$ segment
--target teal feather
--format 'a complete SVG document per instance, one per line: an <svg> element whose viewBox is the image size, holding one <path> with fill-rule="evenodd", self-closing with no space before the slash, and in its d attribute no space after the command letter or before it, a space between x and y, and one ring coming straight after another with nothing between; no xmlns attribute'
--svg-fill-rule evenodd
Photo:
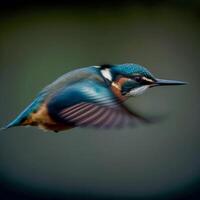
<svg viewBox="0 0 200 200"><path fill-rule="evenodd" d="M146 77L154 80L155 78L149 71L149 70L142 66L138 64L126 63L128 64L124 64L114 65L112 66L111 69L114 74L118 74L123 75L128 77L133 75L134 74L138 74L142 75Z"/></svg>
<svg viewBox="0 0 200 200"><path fill-rule="evenodd" d="M4 130L15 126L19 126L23 121L27 119L27 118L31 113L36 111L41 104L43 102L44 98L45 95L41 93L27 108L26 106L26 109L19 114L14 120L9 123L4 127L0 129L0 130Z"/></svg>

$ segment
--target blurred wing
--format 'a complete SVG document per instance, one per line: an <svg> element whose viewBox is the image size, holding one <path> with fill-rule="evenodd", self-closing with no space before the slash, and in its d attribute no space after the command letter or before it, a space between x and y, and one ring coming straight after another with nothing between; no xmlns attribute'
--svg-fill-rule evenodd
<svg viewBox="0 0 200 200"><path fill-rule="evenodd" d="M139 119L145 121L144 118L132 112L126 107L121 104L114 95L107 87L96 82L87 80L88 81L83 81L64 88L55 95L48 103L48 108L50 116L54 119L63 123L71 124L75 126L86 126L102 128L112 128L121 127L134 123L135 119Z"/></svg>
<svg viewBox="0 0 200 200"><path fill-rule="evenodd" d="M68 121L73 123L77 126L90 126L102 128L108 128L121 127L129 124L132 120L131 121L131 116L124 112L123 110L111 108L106 106L91 104L93 103L87 103L83 102L79 104L77 104L66 109L65 109L60 113L62 118Z"/></svg>

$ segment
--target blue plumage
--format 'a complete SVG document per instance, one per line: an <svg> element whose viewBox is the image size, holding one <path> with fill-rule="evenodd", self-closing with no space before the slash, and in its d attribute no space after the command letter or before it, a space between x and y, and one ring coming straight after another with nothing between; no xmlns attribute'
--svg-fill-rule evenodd
<svg viewBox="0 0 200 200"><path fill-rule="evenodd" d="M31 104L9 124L4 129L16 126L32 125L55 131L59 131L79 126L89 126L101 128L110 128L126 126L133 123L137 120L148 121L147 119L128 109L123 103L129 96L143 93L148 88L160 85L179 85L186 84L183 82L157 79L145 68L137 64L122 64L118 65L111 65L93 66L77 69L65 74L49 85L42 90Z"/></svg>
<svg viewBox="0 0 200 200"><path fill-rule="evenodd" d="M115 64L112 68L111 66L112 73L117 74L121 74L125 76L132 76L134 74L139 74L143 76L147 77L151 79L154 79L154 77L146 68L141 66L142 65L129 63L127 64L122 64L115 66Z"/></svg>

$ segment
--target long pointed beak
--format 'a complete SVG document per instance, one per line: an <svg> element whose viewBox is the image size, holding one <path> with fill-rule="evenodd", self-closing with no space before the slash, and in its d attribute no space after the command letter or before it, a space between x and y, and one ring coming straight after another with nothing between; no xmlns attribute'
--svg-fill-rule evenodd
<svg viewBox="0 0 200 200"><path fill-rule="evenodd" d="M185 85L188 83L186 82L174 80L170 80L160 79L156 79L156 80L153 86L163 86L178 85Z"/></svg>

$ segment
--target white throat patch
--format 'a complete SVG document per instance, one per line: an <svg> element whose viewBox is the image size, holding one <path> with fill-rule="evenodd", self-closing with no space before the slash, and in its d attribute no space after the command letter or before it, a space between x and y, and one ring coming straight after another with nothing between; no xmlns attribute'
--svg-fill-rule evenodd
<svg viewBox="0 0 200 200"><path fill-rule="evenodd" d="M138 87L130 91L127 95L130 96L137 96L143 94L149 87L149 85L143 85L145 86Z"/></svg>
<svg viewBox="0 0 200 200"><path fill-rule="evenodd" d="M106 68L104 69L102 69L101 72L103 76L103 77L112 82L112 75L110 71L110 69Z"/></svg>

